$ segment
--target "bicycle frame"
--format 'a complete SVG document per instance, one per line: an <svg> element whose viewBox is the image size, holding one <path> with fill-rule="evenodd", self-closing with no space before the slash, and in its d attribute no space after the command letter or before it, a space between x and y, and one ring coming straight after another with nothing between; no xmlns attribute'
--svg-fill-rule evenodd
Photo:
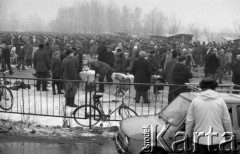
<svg viewBox="0 0 240 154"><path fill-rule="evenodd" d="M120 108L126 106L124 103L123 99L124 99L129 92L129 90L122 96L121 101L122 102L121 105L120 105L115 109L107 114L105 114L105 113L102 106L101 101L98 99L94 101L94 106L98 108L102 114L102 116L109 117Z"/></svg>

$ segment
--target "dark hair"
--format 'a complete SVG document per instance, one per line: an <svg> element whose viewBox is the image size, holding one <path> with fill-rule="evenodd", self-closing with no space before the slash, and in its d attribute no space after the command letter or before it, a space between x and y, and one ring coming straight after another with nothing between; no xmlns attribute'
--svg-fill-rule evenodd
<svg viewBox="0 0 240 154"><path fill-rule="evenodd" d="M202 79L199 84L199 85L202 90L209 89L215 90L216 88L217 86L218 88L218 84L217 81L209 77Z"/></svg>
<svg viewBox="0 0 240 154"><path fill-rule="evenodd" d="M44 46L44 44L39 44L39 48L42 49Z"/></svg>

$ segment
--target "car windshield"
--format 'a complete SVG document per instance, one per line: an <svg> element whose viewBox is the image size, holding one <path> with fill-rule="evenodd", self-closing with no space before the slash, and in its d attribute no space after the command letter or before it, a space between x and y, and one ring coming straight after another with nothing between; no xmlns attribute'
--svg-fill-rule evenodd
<svg viewBox="0 0 240 154"><path fill-rule="evenodd" d="M180 96L179 96L161 112L159 113L159 117L161 118L168 123L172 125L177 126L186 115L190 104L189 100L186 99Z"/></svg>

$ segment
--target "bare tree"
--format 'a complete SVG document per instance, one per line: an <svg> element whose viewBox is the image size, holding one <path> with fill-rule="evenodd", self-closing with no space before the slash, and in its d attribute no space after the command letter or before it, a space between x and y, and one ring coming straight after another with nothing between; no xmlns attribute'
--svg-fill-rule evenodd
<svg viewBox="0 0 240 154"><path fill-rule="evenodd" d="M203 27L203 32L205 36L206 37L208 42L210 42L211 34L209 30L205 24Z"/></svg>
<svg viewBox="0 0 240 154"><path fill-rule="evenodd" d="M240 38L240 23L236 22L234 22L234 28L237 36Z"/></svg>
<svg viewBox="0 0 240 154"><path fill-rule="evenodd" d="M165 21L166 21L165 24L166 33L170 34L170 35L178 33L181 27L181 20L179 19L174 15L167 17Z"/></svg>
<svg viewBox="0 0 240 154"><path fill-rule="evenodd" d="M141 21L142 12L141 8L137 7L134 9L134 13L132 15L133 26L132 31L133 34L137 34L137 36L140 32L141 25L140 21Z"/></svg>
<svg viewBox="0 0 240 154"><path fill-rule="evenodd" d="M189 23L188 29L190 33L194 35L194 41L198 41L200 36L202 35L200 26L197 24L192 24L194 23L190 24Z"/></svg>

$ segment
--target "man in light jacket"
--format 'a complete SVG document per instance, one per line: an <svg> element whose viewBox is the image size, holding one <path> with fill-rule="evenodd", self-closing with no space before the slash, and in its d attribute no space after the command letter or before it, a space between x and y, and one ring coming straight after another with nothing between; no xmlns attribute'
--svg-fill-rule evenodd
<svg viewBox="0 0 240 154"><path fill-rule="evenodd" d="M186 133L187 137L193 137L193 141L195 144L196 149L198 149L200 153L206 154L209 153L219 153L219 145L221 141L224 141L224 137L222 137L224 132L232 132L232 127L230 115L227 106L222 98L220 98L218 92L214 91L218 84L216 81L209 77L204 79L200 82L200 86L203 91L195 98L193 100L189 107L186 119ZM200 136L201 135L195 136L196 131L198 133L203 133L205 134ZM209 134L210 132L212 136L209 143ZM218 135L212 135L215 131Z"/></svg>

